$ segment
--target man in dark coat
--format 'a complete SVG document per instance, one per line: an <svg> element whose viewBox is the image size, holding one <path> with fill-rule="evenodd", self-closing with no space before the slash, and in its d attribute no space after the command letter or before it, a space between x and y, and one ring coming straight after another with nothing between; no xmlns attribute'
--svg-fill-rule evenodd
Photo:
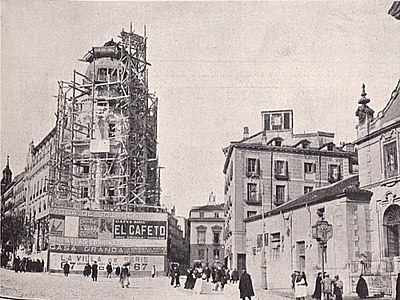
<svg viewBox="0 0 400 300"><path fill-rule="evenodd" d="M91 273L91 267L89 263L87 263L84 267L83 275L86 277L89 277Z"/></svg>
<svg viewBox="0 0 400 300"><path fill-rule="evenodd" d="M92 267L92 277L93 281L97 281L98 273L98 266L96 261L95 261L92 266L91 269Z"/></svg>
<svg viewBox="0 0 400 300"><path fill-rule="evenodd" d="M396 298L395 298L396 300L400 300L400 273L398 273L398 275L396 285Z"/></svg>
<svg viewBox="0 0 400 300"><path fill-rule="evenodd" d="M236 283L239 279L239 275L237 270L235 268L234 271L232 273L231 278L231 282Z"/></svg>
<svg viewBox="0 0 400 300"><path fill-rule="evenodd" d="M65 277L66 275L67 277L70 271L70 266L68 262L68 261L64 264L63 268Z"/></svg>
<svg viewBox="0 0 400 300"><path fill-rule="evenodd" d="M254 292L252 282L250 275L245 271L247 270L243 270L243 272L239 281L240 298L244 300L244 299L249 298L247 299L251 300L251 297L255 295Z"/></svg>
<svg viewBox="0 0 400 300"><path fill-rule="evenodd" d="M109 262L106 267L107 274L107 278L111 278L111 273L112 275L113 268L111 264L111 262Z"/></svg>
<svg viewBox="0 0 400 300"><path fill-rule="evenodd" d="M316 278L315 287L314 294L313 292L312 298L319 300L321 300L321 297L322 293L321 288L322 274L323 273L319 272Z"/></svg>
<svg viewBox="0 0 400 300"><path fill-rule="evenodd" d="M367 284L364 278L363 278L361 274L359 280L357 284L356 291L359 297L359 298L364 299L368 296L368 289Z"/></svg>

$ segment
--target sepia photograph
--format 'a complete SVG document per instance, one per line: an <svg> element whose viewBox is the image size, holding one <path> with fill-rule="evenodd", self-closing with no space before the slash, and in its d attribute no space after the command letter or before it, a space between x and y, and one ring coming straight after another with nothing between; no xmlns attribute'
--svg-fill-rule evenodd
<svg viewBox="0 0 400 300"><path fill-rule="evenodd" d="M400 300L400 1L387 0L287 1L203 1L1 0L0 154L1 182L1 239L0 299L29 300L165 299L342 300L369 299Z"/></svg>

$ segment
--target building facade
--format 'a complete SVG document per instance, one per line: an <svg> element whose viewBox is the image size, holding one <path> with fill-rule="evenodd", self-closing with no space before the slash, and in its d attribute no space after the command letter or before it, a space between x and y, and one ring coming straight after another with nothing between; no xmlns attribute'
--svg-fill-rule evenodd
<svg viewBox="0 0 400 300"><path fill-rule="evenodd" d="M357 157L352 143L338 147L333 143L334 133L322 132L297 134L293 133L293 110L281 110L279 111L265 111L261 112L262 122L262 131L250 136L247 127L245 127L243 139L237 142L232 142L224 151L226 158L224 167L225 181L225 243L225 264L231 269L236 268L241 271L246 268L246 229L244 219L265 211L271 210L289 201L297 198L316 189L339 181L357 172Z"/></svg>
<svg viewBox="0 0 400 300"><path fill-rule="evenodd" d="M26 200L25 205L26 220L28 225L29 237L24 249L25 253L31 256L35 259L43 259L46 265L48 260L49 240L50 231L48 226L50 217L49 212L51 197L49 190L49 183L53 168L53 164L52 159L55 153L55 137L56 131L54 127L36 146L33 141L29 145L24 183Z"/></svg>
<svg viewBox="0 0 400 300"><path fill-rule="evenodd" d="M348 295L354 293L360 273L354 271L358 266L358 262L370 249L370 236L365 228L369 228L369 204L372 193L358 188L358 176L356 175L331 185L319 188L309 193L282 205L264 214L264 218L260 215L252 216L246 219L246 242L247 270L252 276L255 286L267 287L269 289L289 289L291 285L291 274L296 270L307 273L309 283L308 295L312 294L317 273L322 272L322 260L324 260L324 270L332 277L337 274L344 281L344 293ZM333 236L327 243L324 257L322 254L323 248L312 236L312 227L322 217L332 225ZM263 245L263 235L265 240Z"/></svg>
<svg viewBox="0 0 400 300"><path fill-rule="evenodd" d="M210 266L223 263L223 230L224 220L223 216L224 212L224 204L216 204L215 201L209 201L207 205L194 207L190 210L188 222L189 222L190 240L190 265L192 266L196 263L200 263L204 266Z"/></svg>
<svg viewBox="0 0 400 300"><path fill-rule="evenodd" d="M383 278L382 284L388 290L394 287L394 279L400 270L400 166L399 162L400 152L400 80L386 105L374 118L374 112L368 105L369 101L364 87L356 114L358 118L357 137L355 143L357 147L360 165L360 186L373 192L370 208L371 218L370 222L371 246L362 263L367 266L365 273L372 280L378 278Z"/></svg>
<svg viewBox="0 0 400 300"><path fill-rule="evenodd" d="M169 214L168 212L168 246L167 257L169 263L176 262L180 265L182 269L189 267L189 245L187 242L187 236L184 235L185 229L186 219L175 216L175 207L174 205ZM182 220L184 223L182 228Z"/></svg>

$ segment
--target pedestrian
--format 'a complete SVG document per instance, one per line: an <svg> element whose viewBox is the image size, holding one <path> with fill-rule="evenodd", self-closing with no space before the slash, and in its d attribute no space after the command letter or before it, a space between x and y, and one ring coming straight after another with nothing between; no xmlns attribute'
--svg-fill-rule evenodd
<svg viewBox="0 0 400 300"><path fill-rule="evenodd" d="M244 299L248 298L250 300L252 296L255 296L253 287L251 277L246 271L247 270L243 270L242 274L240 278L239 285L240 294L240 298L244 300Z"/></svg>
<svg viewBox="0 0 400 300"><path fill-rule="evenodd" d="M299 300L304 300L307 295L307 288L308 284L307 282L305 273L304 272L301 274L299 273L295 281L295 298Z"/></svg>
<svg viewBox="0 0 400 300"><path fill-rule="evenodd" d="M190 268L189 268L186 273L186 280L184 285L184 289L190 289L192 288L193 274L193 270Z"/></svg>
<svg viewBox="0 0 400 300"><path fill-rule="evenodd" d="M214 280L215 285L213 290L215 291L219 291L218 290L221 285L221 290L222 288L222 273L221 268L219 265L218 267L215 271Z"/></svg>
<svg viewBox="0 0 400 300"><path fill-rule="evenodd" d="M295 269L291 275L291 277L292 289L295 290L295 283L297 278L299 274L299 271L296 270Z"/></svg>
<svg viewBox="0 0 400 300"><path fill-rule="evenodd" d="M336 275L334 278L333 284L334 286L334 291L333 291L335 296L335 300L343 300L343 282L339 277L339 275Z"/></svg>
<svg viewBox="0 0 400 300"><path fill-rule="evenodd" d="M19 271L20 265L20 258L18 255L14 260L13 265L14 263L14 271L17 273Z"/></svg>
<svg viewBox="0 0 400 300"><path fill-rule="evenodd" d="M368 294L368 287L366 282L362 275L361 274L356 287L356 291L357 293L359 298L363 299L367 298Z"/></svg>
<svg viewBox="0 0 400 300"><path fill-rule="evenodd" d="M193 289L193 294L200 294L204 293L203 288L203 282L202 278L203 272L204 271L200 264L195 269L195 283Z"/></svg>
<svg viewBox="0 0 400 300"><path fill-rule="evenodd" d="M120 278L120 282L122 286L122 288L128 288L130 284L129 280L130 274L129 270L126 265L123 265L121 269Z"/></svg>
<svg viewBox="0 0 400 300"><path fill-rule="evenodd" d="M169 274L171 278L170 285L173 286L175 285L175 278L174 269L174 265L171 264L169 270Z"/></svg>
<svg viewBox="0 0 400 300"><path fill-rule="evenodd" d="M239 275L237 270L235 268L234 271L232 273L231 278L233 283L236 283L239 279Z"/></svg>
<svg viewBox="0 0 400 300"><path fill-rule="evenodd" d="M226 280L227 282L225 283L231 282L231 277L230 270L228 269L226 269Z"/></svg>
<svg viewBox="0 0 400 300"><path fill-rule="evenodd" d="M322 293L321 288L322 274L320 271L317 275L316 279L314 292L312 296L313 299L321 300L321 295Z"/></svg>
<svg viewBox="0 0 400 300"><path fill-rule="evenodd" d="M111 262L109 262L106 267L107 275L106 277L109 278L111 278L111 276L113 269Z"/></svg>
<svg viewBox="0 0 400 300"><path fill-rule="evenodd" d="M206 266L205 271L206 277L206 279L208 283L211 275L211 271L209 267L210 266Z"/></svg>
<svg viewBox="0 0 400 300"><path fill-rule="evenodd" d="M93 281L97 281L98 273L98 266L96 261L94 261L93 265L91 267L92 279Z"/></svg>
<svg viewBox="0 0 400 300"><path fill-rule="evenodd" d="M398 273L398 275L396 285L396 298L395 298L396 300L400 300L400 273Z"/></svg>
<svg viewBox="0 0 400 300"><path fill-rule="evenodd" d="M155 265L153 265L151 271L151 277L154 278L156 274L156 269Z"/></svg>
<svg viewBox="0 0 400 300"><path fill-rule="evenodd" d="M116 275L119 276L120 276L120 273L121 269L119 265L117 265L115 272Z"/></svg>
<svg viewBox="0 0 400 300"><path fill-rule="evenodd" d="M86 277L89 277L91 273L91 267L89 263L87 263L84 267L83 275Z"/></svg>
<svg viewBox="0 0 400 300"><path fill-rule="evenodd" d="M322 291L324 295L324 300L330 300L332 295L332 280L329 276L329 274L325 273L325 275L321 282L322 286Z"/></svg>
<svg viewBox="0 0 400 300"><path fill-rule="evenodd" d="M180 274L179 267L177 266L175 266L173 271L175 280L175 286L173 287L177 288L175 287L179 287L181 286L180 283Z"/></svg>
<svg viewBox="0 0 400 300"><path fill-rule="evenodd" d="M68 276L68 275L70 271L70 266L68 262L69 261L66 261L63 267L64 275L67 276Z"/></svg>

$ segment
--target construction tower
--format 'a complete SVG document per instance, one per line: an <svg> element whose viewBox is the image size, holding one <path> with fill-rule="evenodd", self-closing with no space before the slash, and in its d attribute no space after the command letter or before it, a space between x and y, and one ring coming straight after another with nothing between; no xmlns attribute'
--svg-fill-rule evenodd
<svg viewBox="0 0 400 300"><path fill-rule="evenodd" d="M89 64L85 75L74 69L72 82L60 81L57 99L56 144L53 152L53 173L50 182L53 205L57 206L67 202L78 208L95 210L120 211L150 211L160 206L160 191L157 149L157 97L149 92L148 85L146 50L146 32L143 37L133 32L131 27L130 32L122 31L117 42L112 39L100 47L93 47L81 60Z"/></svg>

